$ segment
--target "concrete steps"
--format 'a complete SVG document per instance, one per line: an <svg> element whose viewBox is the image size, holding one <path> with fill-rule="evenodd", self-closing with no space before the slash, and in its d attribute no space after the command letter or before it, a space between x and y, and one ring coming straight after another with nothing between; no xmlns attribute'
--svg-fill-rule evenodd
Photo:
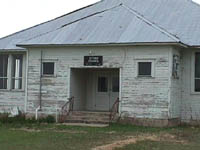
<svg viewBox="0 0 200 150"><path fill-rule="evenodd" d="M70 115L66 117L65 122L68 123L77 123L94 124L108 124L110 123L110 119L109 117L110 113L108 112L97 112L81 111L75 111L70 114Z"/></svg>

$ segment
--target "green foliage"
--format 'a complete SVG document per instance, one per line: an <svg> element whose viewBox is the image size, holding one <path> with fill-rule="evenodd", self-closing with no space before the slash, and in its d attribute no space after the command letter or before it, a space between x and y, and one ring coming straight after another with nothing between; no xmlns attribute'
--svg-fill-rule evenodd
<svg viewBox="0 0 200 150"><path fill-rule="evenodd" d="M2 113L4 114L0 114L0 122L3 124L18 123L24 123L26 119L25 116L26 115L20 114L17 116L13 117L9 117L9 114L7 113Z"/></svg>
<svg viewBox="0 0 200 150"><path fill-rule="evenodd" d="M26 118L25 114L20 113L19 115L12 117L10 117L8 113L3 113L1 114L0 115L0 123L3 124L29 124L44 123L55 123L55 118L53 116L49 115L47 117L41 118L37 120L36 121L35 117L30 118Z"/></svg>
<svg viewBox="0 0 200 150"><path fill-rule="evenodd" d="M55 123L56 122L54 117L50 115L48 115L48 116L44 118L40 118L38 121L40 122L38 123Z"/></svg>

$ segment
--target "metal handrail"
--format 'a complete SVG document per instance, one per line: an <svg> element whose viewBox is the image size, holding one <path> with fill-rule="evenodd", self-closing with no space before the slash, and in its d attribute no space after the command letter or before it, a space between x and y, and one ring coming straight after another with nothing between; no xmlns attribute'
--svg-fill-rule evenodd
<svg viewBox="0 0 200 150"><path fill-rule="evenodd" d="M110 121L114 120L114 119L116 116L117 113L118 115L119 111L119 105L120 101L118 97L117 99L113 105L110 111Z"/></svg>
<svg viewBox="0 0 200 150"><path fill-rule="evenodd" d="M59 120L61 121L59 122L64 122L66 118L66 117L70 115L70 112L72 112L74 107L74 97L70 97L72 98L69 98L67 102L61 107L60 116Z"/></svg>

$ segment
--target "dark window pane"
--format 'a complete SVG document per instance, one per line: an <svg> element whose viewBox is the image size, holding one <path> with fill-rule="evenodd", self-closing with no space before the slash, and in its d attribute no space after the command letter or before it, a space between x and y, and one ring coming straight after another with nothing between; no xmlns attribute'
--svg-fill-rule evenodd
<svg viewBox="0 0 200 150"><path fill-rule="evenodd" d="M22 89L22 78L20 79L12 79L12 89Z"/></svg>
<svg viewBox="0 0 200 150"><path fill-rule="evenodd" d="M7 76L8 62L8 55L0 55L0 89L7 89Z"/></svg>
<svg viewBox="0 0 200 150"><path fill-rule="evenodd" d="M43 75L54 75L54 62L44 62L43 65Z"/></svg>
<svg viewBox="0 0 200 150"><path fill-rule="evenodd" d="M98 80L98 92L107 92L108 90L108 81L107 77L99 77Z"/></svg>
<svg viewBox="0 0 200 150"><path fill-rule="evenodd" d="M196 92L200 92L200 79L195 79L195 90Z"/></svg>
<svg viewBox="0 0 200 150"><path fill-rule="evenodd" d="M139 62L138 65L138 75L141 76L151 76L151 67L152 63L150 62Z"/></svg>
<svg viewBox="0 0 200 150"><path fill-rule="evenodd" d="M0 55L0 77L7 77L7 73L8 63L8 55Z"/></svg>
<svg viewBox="0 0 200 150"><path fill-rule="evenodd" d="M195 78L200 78L200 53L196 53L195 56Z"/></svg>
<svg viewBox="0 0 200 150"><path fill-rule="evenodd" d="M0 78L0 89L7 89L7 78Z"/></svg>
<svg viewBox="0 0 200 150"><path fill-rule="evenodd" d="M119 92L119 77L113 77L112 80L112 92Z"/></svg>

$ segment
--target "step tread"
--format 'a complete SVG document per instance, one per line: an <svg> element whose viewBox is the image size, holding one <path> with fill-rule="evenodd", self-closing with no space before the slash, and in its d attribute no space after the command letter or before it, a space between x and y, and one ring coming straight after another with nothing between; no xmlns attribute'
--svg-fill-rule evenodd
<svg viewBox="0 0 200 150"><path fill-rule="evenodd" d="M88 120L90 121L86 120L65 120L66 123L84 123L91 124L95 123L98 124L107 124L111 121L98 121Z"/></svg>
<svg viewBox="0 0 200 150"><path fill-rule="evenodd" d="M85 111L74 111L71 113L84 114L110 114L110 112L99 112Z"/></svg>
<svg viewBox="0 0 200 150"><path fill-rule="evenodd" d="M110 122L110 112L99 112L83 111L72 111L70 115L65 118L65 122L68 123L82 123L91 124L95 123L100 124L109 124Z"/></svg>

